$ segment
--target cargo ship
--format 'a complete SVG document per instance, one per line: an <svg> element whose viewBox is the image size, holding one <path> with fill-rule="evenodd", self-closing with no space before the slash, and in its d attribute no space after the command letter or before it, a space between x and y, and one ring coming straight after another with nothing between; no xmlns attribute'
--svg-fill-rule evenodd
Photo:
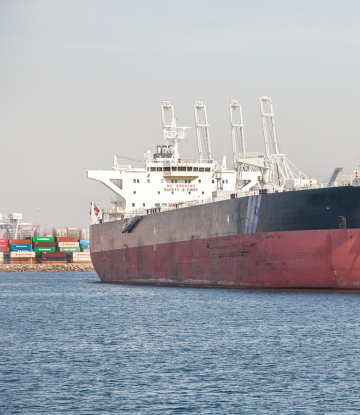
<svg viewBox="0 0 360 415"><path fill-rule="evenodd" d="M90 251L92 262L101 281L109 283L165 285L187 287L344 289L349 290L360 289L360 192L358 172L345 176L337 183L336 178L343 168L336 168L328 183L320 183L301 172L281 153L276 134L272 101L269 96L261 96L260 103L265 149L265 153L249 153L245 152L244 127L240 102L236 100L230 101L231 136L233 148L233 169L227 169L225 158L220 164L215 160L211 148L206 108L203 101L195 101L194 107L198 153L197 158L187 159L180 157L179 145L186 138L186 128L178 128L171 101L163 101L161 106L164 144L158 146L155 153L145 152L144 168L137 168L121 164L121 157L115 156L113 170L87 170L87 177L101 182L114 192L113 208L107 210L91 202Z"/></svg>

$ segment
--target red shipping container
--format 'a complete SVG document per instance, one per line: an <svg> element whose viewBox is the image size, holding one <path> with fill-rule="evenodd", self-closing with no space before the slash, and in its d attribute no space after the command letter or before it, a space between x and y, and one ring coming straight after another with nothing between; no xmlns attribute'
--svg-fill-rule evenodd
<svg viewBox="0 0 360 415"><path fill-rule="evenodd" d="M55 247L55 242L35 242L34 245L34 247Z"/></svg>
<svg viewBox="0 0 360 415"><path fill-rule="evenodd" d="M0 247L8 247L8 244L6 243L0 242Z"/></svg>
<svg viewBox="0 0 360 415"><path fill-rule="evenodd" d="M79 241L77 237L58 237L56 238L57 242L77 242Z"/></svg>
<svg viewBox="0 0 360 415"><path fill-rule="evenodd" d="M7 247L8 245L8 243L9 239L7 238L0 238L0 244L6 244Z"/></svg>
<svg viewBox="0 0 360 415"><path fill-rule="evenodd" d="M9 245L14 244L29 244L32 242L28 239L24 239L26 240L11 240L9 241Z"/></svg>
<svg viewBox="0 0 360 415"><path fill-rule="evenodd" d="M42 252L42 256L43 258L45 257L49 257L53 258L56 257L65 258L67 254L66 252Z"/></svg>
<svg viewBox="0 0 360 415"><path fill-rule="evenodd" d="M9 252L9 247L0 247L0 252Z"/></svg>

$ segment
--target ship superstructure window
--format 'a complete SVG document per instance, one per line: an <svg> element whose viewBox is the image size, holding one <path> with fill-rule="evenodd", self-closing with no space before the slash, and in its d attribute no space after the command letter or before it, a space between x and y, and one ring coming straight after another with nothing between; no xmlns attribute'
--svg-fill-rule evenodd
<svg viewBox="0 0 360 415"><path fill-rule="evenodd" d="M143 203L143 207L145 207L145 203Z"/></svg>
<svg viewBox="0 0 360 415"><path fill-rule="evenodd" d="M171 170L173 171L177 171L177 167L172 167Z"/></svg>
<svg viewBox="0 0 360 415"><path fill-rule="evenodd" d="M186 167L178 167L178 171L186 171Z"/></svg>
<svg viewBox="0 0 360 415"><path fill-rule="evenodd" d="M198 171L198 167L194 167L193 170L194 171Z"/></svg>
<svg viewBox="0 0 360 415"><path fill-rule="evenodd" d="M160 203L155 203L155 207L160 207Z"/></svg>
<svg viewBox="0 0 360 415"><path fill-rule="evenodd" d="M132 192L135 194L136 194L136 191Z"/></svg>
<svg viewBox="0 0 360 415"><path fill-rule="evenodd" d="M157 171L162 171L162 167L157 167Z"/></svg>
<svg viewBox="0 0 360 415"><path fill-rule="evenodd" d="M202 193L204 196L204 191Z"/></svg>
<svg viewBox="0 0 360 415"><path fill-rule="evenodd" d="M123 180L121 179L110 179L110 183L111 182L116 186L121 189L123 189Z"/></svg>
<svg viewBox="0 0 360 415"><path fill-rule="evenodd" d="M211 169L209 168L205 168L205 172L210 172Z"/></svg>
<svg viewBox="0 0 360 415"><path fill-rule="evenodd" d="M204 172L204 168L202 167L200 167L199 170L199 172Z"/></svg>
<svg viewBox="0 0 360 415"><path fill-rule="evenodd" d="M136 179L133 179L133 183L136 183Z"/></svg>
<svg viewBox="0 0 360 415"><path fill-rule="evenodd" d="M170 171L170 167L164 167L164 171Z"/></svg>
<svg viewBox="0 0 360 415"><path fill-rule="evenodd" d="M132 203L132 207L135 207L135 203Z"/></svg>
<svg viewBox="0 0 360 415"><path fill-rule="evenodd" d="M151 167L150 170L152 171L156 171L156 168L155 167Z"/></svg>
<svg viewBox="0 0 360 415"><path fill-rule="evenodd" d="M201 179L200 180L199 178L198 183L201 183Z"/></svg>
<svg viewBox="0 0 360 415"><path fill-rule="evenodd" d="M167 203L162 203L162 207L167 207Z"/></svg>
<svg viewBox="0 0 360 415"><path fill-rule="evenodd" d="M187 171L192 171L192 167L187 167Z"/></svg>
<svg viewBox="0 0 360 415"><path fill-rule="evenodd" d="M158 194L160 194L160 191L158 191Z"/></svg>
<svg viewBox="0 0 360 415"><path fill-rule="evenodd" d="M150 183L150 179L147 179L147 183Z"/></svg>
<svg viewBox="0 0 360 415"><path fill-rule="evenodd" d="M177 180L173 180L172 178L171 183L177 183Z"/></svg>
<svg viewBox="0 0 360 415"><path fill-rule="evenodd" d="M164 183L164 179L161 179L161 183Z"/></svg>
<svg viewBox="0 0 360 415"><path fill-rule="evenodd" d="M212 180L213 185L214 184L214 180Z"/></svg>

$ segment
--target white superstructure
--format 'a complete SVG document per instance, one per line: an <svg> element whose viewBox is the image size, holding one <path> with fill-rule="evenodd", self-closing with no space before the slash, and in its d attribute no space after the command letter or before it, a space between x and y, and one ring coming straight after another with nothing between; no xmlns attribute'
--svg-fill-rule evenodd
<svg viewBox="0 0 360 415"><path fill-rule="evenodd" d="M270 191L282 191L287 187L306 187L315 182L304 176L300 171L296 174L292 172L284 155L280 153L275 132L274 116L270 97L261 97L260 101L264 132L266 154L245 152L245 147L242 116L240 103L236 100L230 100L230 112L232 131L234 171L226 167L225 157L221 165L214 159L211 148L206 108L204 102L197 100L194 105L198 150L198 159L182 159L179 149L179 143L185 139L187 127L177 127L172 102L163 100L161 107L164 144L156 146L156 153L145 152L144 168L134 168L129 165L121 165L121 156L114 156L114 164L111 171L87 170L87 177L101 182L117 195L111 200L115 204L114 215L122 217L127 214L141 214L150 209L166 209L182 204L210 201L223 195L236 197L237 192L257 191L261 189L273 189ZM270 152L267 128L268 119L270 123L270 133L274 150ZM270 112L265 112L263 104L269 104Z"/></svg>

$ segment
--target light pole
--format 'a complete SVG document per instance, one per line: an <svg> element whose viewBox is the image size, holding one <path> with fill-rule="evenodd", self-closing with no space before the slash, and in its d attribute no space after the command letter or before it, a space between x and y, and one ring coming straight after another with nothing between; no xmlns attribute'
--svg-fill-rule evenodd
<svg viewBox="0 0 360 415"><path fill-rule="evenodd" d="M38 214L39 218L39 236L42 236L40 235L41 229L40 220L40 216L42 209L37 209Z"/></svg>

